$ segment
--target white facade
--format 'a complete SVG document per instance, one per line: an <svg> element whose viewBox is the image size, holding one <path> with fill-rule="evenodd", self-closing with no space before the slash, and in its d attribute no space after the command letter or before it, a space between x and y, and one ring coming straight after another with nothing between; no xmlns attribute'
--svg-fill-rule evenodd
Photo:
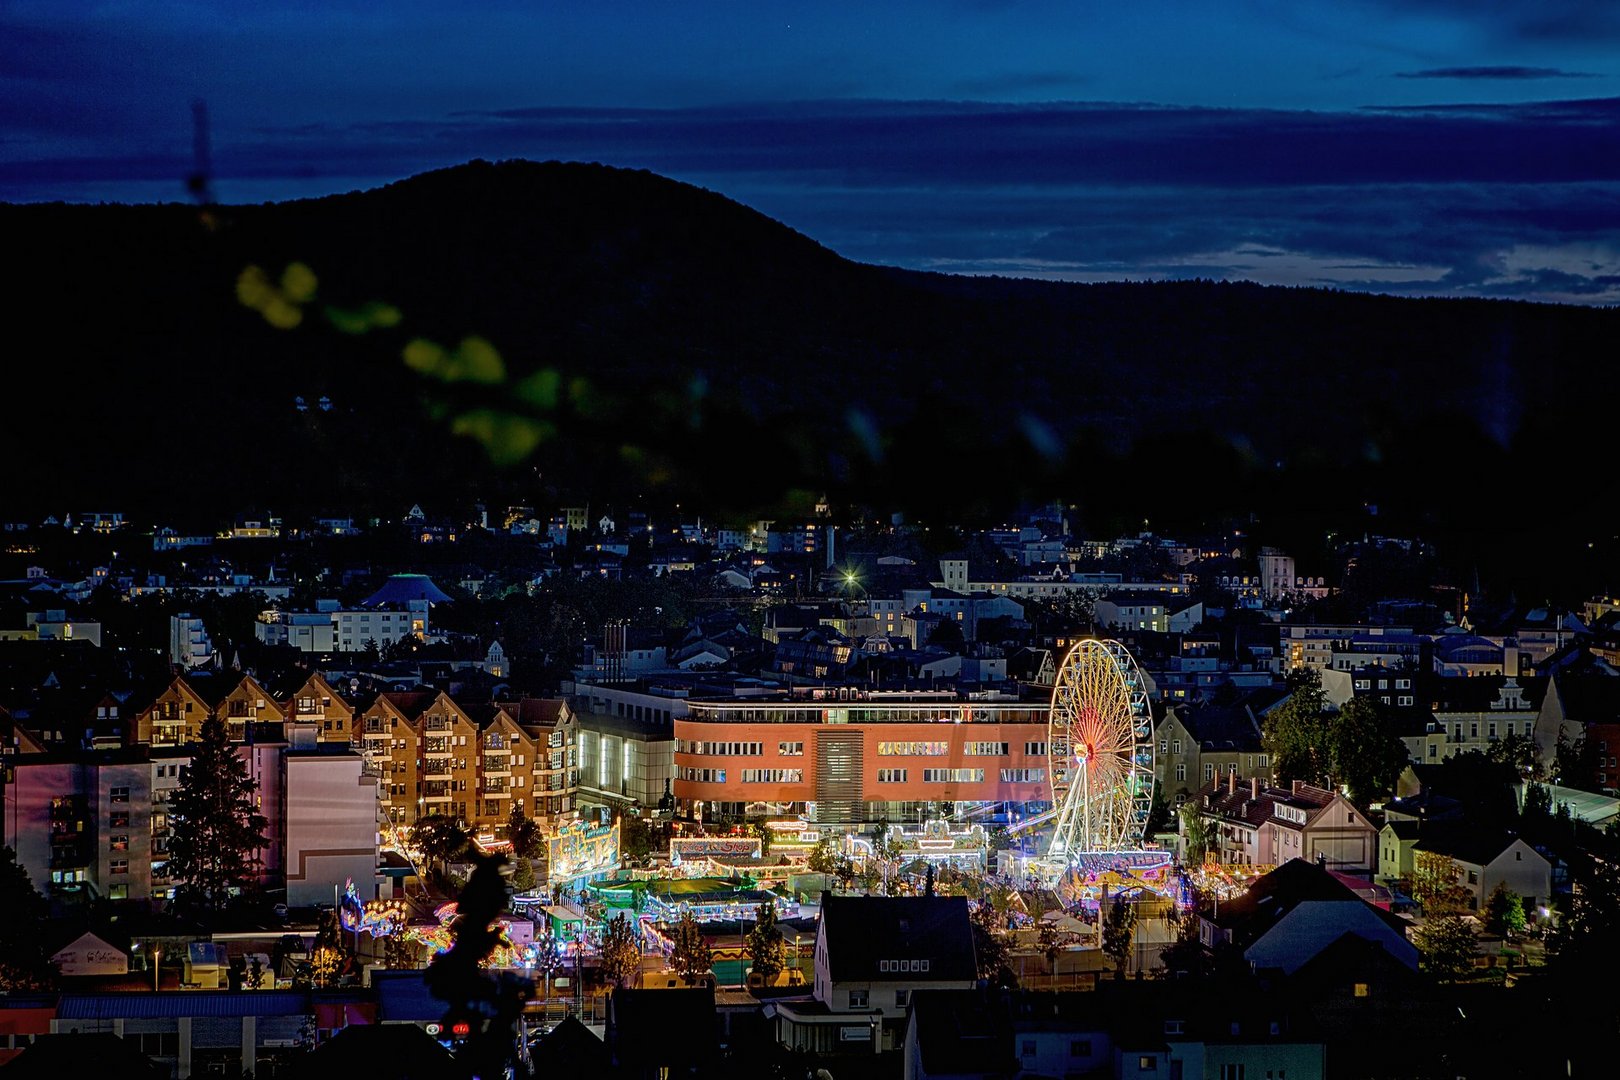
<svg viewBox="0 0 1620 1080"><path fill-rule="evenodd" d="M188 670L212 663L215 657L214 648L201 619L185 613L170 616L170 638L169 659L171 663Z"/></svg>
<svg viewBox="0 0 1620 1080"><path fill-rule="evenodd" d="M362 900L375 896L377 849L377 802L374 784L361 775L362 759L356 754L297 749L286 752L286 869L287 903L293 907L333 902L334 890L340 893L351 879Z"/></svg>

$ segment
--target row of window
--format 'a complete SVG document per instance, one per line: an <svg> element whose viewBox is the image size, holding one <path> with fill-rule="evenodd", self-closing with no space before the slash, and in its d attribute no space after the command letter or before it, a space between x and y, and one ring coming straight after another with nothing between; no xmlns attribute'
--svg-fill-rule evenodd
<svg viewBox="0 0 1620 1080"><path fill-rule="evenodd" d="M759 756L763 754L763 742L715 742L679 740L676 747L677 752L701 756ZM802 754L802 743L799 743L800 750Z"/></svg>
<svg viewBox="0 0 1620 1080"><path fill-rule="evenodd" d="M949 751L948 743L941 741L909 741L905 742L878 742L878 756L945 756Z"/></svg>
<svg viewBox="0 0 1620 1080"><path fill-rule="evenodd" d="M984 781L985 769L956 768L954 769L923 769L923 782L975 783Z"/></svg>
<svg viewBox="0 0 1620 1080"><path fill-rule="evenodd" d="M743 769L742 774L742 783L803 783L803 769Z"/></svg>
<svg viewBox="0 0 1620 1080"><path fill-rule="evenodd" d="M726 769L710 769L681 766L677 768L678 778L687 781L703 783L727 783Z"/></svg>
<svg viewBox="0 0 1620 1080"><path fill-rule="evenodd" d="M1010 747L1008 742L967 742L964 747L964 753L968 756L1008 756Z"/></svg>

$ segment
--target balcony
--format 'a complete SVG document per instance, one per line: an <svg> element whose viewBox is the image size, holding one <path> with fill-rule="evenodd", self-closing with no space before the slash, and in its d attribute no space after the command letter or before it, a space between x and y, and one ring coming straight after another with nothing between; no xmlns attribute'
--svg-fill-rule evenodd
<svg viewBox="0 0 1620 1080"><path fill-rule="evenodd" d="M509 755L490 756L486 754L482 766L482 771L485 776L492 777L498 776L505 777L511 775L511 763Z"/></svg>
<svg viewBox="0 0 1620 1080"><path fill-rule="evenodd" d="M451 729L451 722L448 717L430 716L424 720L424 730L430 733L441 732L448 733Z"/></svg>
<svg viewBox="0 0 1620 1080"><path fill-rule="evenodd" d="M448 738L428 738L423 741L423 751L425 755L448 756L451 752L450 742Z"/></svg>
<svg viewBox="0 0 1620 1080"><path fill-rule="evenodd" d="M388 735L391 729L389 724L384 718L370 717L365 719L364 732L367 736L376 735L381 736Z"/></svg>
<svg viewBox="0 0 1620 1080"><path fill-rule="evenodd" d="M498 795L505 795L509 794L508 785L504 779L495 779L491 780L486 780L482 786L484 793L491 796Z"/></svg>
<svg viewBox="0 0 1620 1080"><path fill-rule="evenodd" d="M422 775L423 782L437 782L448 783L454 778L448 767L430 765Z"/></svg>

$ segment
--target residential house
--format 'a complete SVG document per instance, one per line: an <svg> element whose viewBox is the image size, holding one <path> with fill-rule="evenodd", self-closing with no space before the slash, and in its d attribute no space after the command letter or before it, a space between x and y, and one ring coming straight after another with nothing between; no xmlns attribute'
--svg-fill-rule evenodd
<svg viewBox="0 0 1620 1080"><path fill-rule="evenodd" d="M1202 786L1217 780L1230 784L1233 777L1245 787L1254 779L1269 781L1271 774L1269 756L1262 747L1260 721L1247 707L1208 706L1195 707L1179 706L1170 708L1157 726L1158 752L1154 761L1160 792L1178 808Z"/></svg>
<svg viewBox="0 0 1620 1080"><path fill-rule="evenodd" d="M1468 890L1470 908L1480 912L1493 890L1500 884L1523 897L1527 914L1533 914L1539 904L1544 904L1552 894L1552 867L1549 861L1519 836L1473 827L1459 822L1430 825L1415 841L1413 851L1432 852L1449 857L1456 868L1458 885Z"/></svg>
<svg viewBox="0 0 1620 1080"><path fill-rule="evenodd" d="M1197 798L1220 862L1246 865L1279 866L1293 859L1306 859L1347 873L1371 872L1378 865L1377 830L1345 796L1295 780L1286 788L1268 786L1255 777L1242 786L1231 772L1223 781L1217 780L1199 790Z"/></svg>
<svg viewBox="0 0 1620 1080"><path fill-rule="evenodd" d="M1245 893L1200 916L1200 940L1207 949L1234 948L1254 970L1276 969L1286 976L1294 973L1348 934L1375 944L1408 969L1417 969L1417 950L1406 937L1404 921L1361 899L1324 868L1297 857L1253 882Z"/></svg>
<svg viewBox="0 0 1620 1080"><path fill-rule="evenodd" d="M840 896L823 894L814 955L813 1001L783 1000L774 1004L778 1041L789 1048L803 1047L813 1053L852 1052L868 1054L903 1048L912 994L920 990L971 990L977 983L977 969L966 897L906 897Z"/></svg>

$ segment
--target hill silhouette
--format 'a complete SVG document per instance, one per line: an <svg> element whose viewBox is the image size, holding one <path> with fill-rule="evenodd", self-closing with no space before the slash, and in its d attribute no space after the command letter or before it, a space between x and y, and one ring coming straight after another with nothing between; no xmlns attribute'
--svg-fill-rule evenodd
<svg viewBox="0 0 1620 1080"><path fill-rule="evenodd" d="M641 491L732 515L780 511L823 491L873 507L968 521L1030 500L1062 497L1099 529L1147 515L1172 523L1258 510L1305 532L1370 501L1392 526L1467 537L1482 527L1562 544L1604 526L1607 518L1557 496L1552 478L1606 453L1602 424L1583 421L1616 399L1616 311L1474 300L1429 300L1212 282L1073 284L930 274L857 264L723 196L646 173L583 164L474 162L361 193L255 207L0 205L14 279L8 297L13 416L16 474L5 501L23 510L107 507L215 517L249 505L395 514L408 503L510 494L528 501ZM279 330L237 299L238 276L251 264L274 276L294 261L312 269L319 285L299 327ZM500 353L500 381L427 379L400 360L405 343L421 338L451 347L473 334ZM490 415L541 422L535 454L517 468L493 470L477 441L451 434L458 427L490 435ZM321 310L355 311L372 300L397 308L399 324L339 333ZM555 374L556 399L515 396L517 383L535 371Z"/></svg>

